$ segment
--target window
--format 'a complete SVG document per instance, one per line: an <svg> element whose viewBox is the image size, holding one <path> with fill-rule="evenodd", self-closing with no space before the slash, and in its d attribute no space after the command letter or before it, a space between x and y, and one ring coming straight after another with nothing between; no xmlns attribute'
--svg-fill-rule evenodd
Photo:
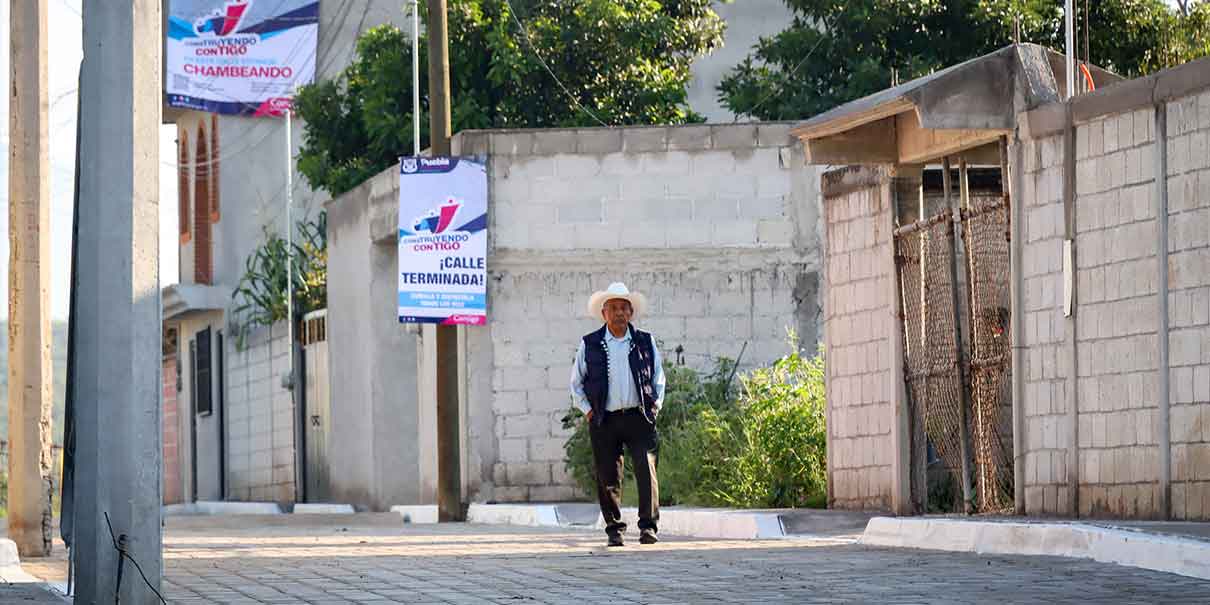
<svg viewBox="0 0 1210 605"><path fill-rule="evenodd" d="M189 172L190 167L189 154L189 139L187 131L179 128L178 137L178 188L179 210L178 216L180 241L182 246L190 241L190 228L191 220L189 198L191 194Z"/></svg>
<svg viewBox="0 0 1210 605"><path fill-rule="evenodd" d="M212 114L210 122L210 139L208 172L210 179L209 191L210 195L209 219L212 223L220 221L219 193L220 195L219 180L219 152L217 115Z"/></svg>
<svg viewBox="0 0 1210 605"><path fill-rule="evenodd" d="M212 384L212 362L211 329L207 328L196 334L196 352L195 356L193 388L196 414L201 416L210 415L213 411Z"/></svg>
<svg viewBox="0 0 1210 605"><path fill-rule="evenodd" d="M210 169L211 160L204 122L198 129L195 165L194 214L193 218L194 226L194 282L200 284L212 284L212 252L211 227L209 206L211 186Z"/></svg>

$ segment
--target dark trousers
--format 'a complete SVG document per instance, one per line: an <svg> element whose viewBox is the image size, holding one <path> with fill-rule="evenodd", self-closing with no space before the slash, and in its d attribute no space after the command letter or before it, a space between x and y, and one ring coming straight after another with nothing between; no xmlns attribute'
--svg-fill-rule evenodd
<svg viewBox="0 0 1210 605"><path fill-rule="evenodd" d="M638 528L656 531L659 517L657 468L658 448L658 435L655 428L637 408L619 412L607 413L602 425L590 424L590 435L596 469L598 498L608 534L621 534L627 529L620 512L623 469L623 445L629 452L634 469L639 498L638 517Z"/></svg>

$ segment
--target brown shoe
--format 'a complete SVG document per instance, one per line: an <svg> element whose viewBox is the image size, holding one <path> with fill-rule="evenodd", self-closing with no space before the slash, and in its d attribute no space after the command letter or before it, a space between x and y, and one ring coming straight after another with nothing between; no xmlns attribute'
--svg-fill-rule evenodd
<svg viewBox="0 0 1210 605"><path fill-rule="evenodd" d="M659 540L655 531L649 529L645 529L641 531L640 542L642 544L654 544L660 541Z"/></svg>
<svg viewBox="0 0 1210 605"><path fill-rule="evenodd" d="M624 546L624 541L621 534L611 534L608 536L608 540L607 547L620 547Z"/></svg>

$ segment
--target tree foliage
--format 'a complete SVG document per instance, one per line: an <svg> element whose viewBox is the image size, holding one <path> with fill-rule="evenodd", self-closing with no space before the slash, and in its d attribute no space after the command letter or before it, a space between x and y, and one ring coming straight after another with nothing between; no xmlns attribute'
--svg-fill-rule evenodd
<svg viewBox="0 0 1210 605"><path fill-rule="evenodd" d="M454 131L488 128L554 127L636 124L673 124L702 121L686 104L691 62L721 45L723 24L708 0L511 0L450 0L448 25L451 72L452 123ZM338 196L395 162L401 154L411 154L413 133L410 36L392 26L380 26L367 32L358 40L355 59L339 78L304 87L296 97L296 107L306 126L298 167L312 185ZM428 146L427 38L421 34L421 148Z"/></svg>
<svg viewBox="0 0 1210 605"><path fill-rule="evenodd" d="M789 28L772 37L761 38L751 54L719 84L720 101L738 115L767 119L798 119L818 114L835 106L922 75L993 51L1013 42L1019 25L1020 40L1059 49L1064 48L1063 2L1048 0L952 0L948 1L856 0L837 2L821 0L785 0L796 16ZM1210 0L1192 0L1186 12L1171 8L1162 0L1087 0L1091 63L1132 78L1210 54ZM1084 2L1076 0L1080 25L1080 56L1084 56Z"/></svg>
<svg viewBox="0 0 1210 605"><path fill-rule="evenodd" d="M300 237L291 243L274 233L265 232L265 242L245 259L245 272L233 294L233 314L240 322L237 344L242 348L247 331L254 326L269 326L289 316L287 289L290 281L289 272L293 270L294 314L297 319L306 313L326 307L327 247L327 223L326 212L321 212L315 220L297 222L296 231Z"/></svg>

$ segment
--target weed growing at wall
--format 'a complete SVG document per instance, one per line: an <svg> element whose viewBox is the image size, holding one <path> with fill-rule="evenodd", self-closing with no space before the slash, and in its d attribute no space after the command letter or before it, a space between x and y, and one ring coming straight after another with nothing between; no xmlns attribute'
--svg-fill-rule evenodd
<svg viewBox="0 0 1210 605"><path fill-rule="evenodd" d="M287 299L288 269L292 264L295 312L296 320L306 313L326 307L327 245L327 225L326 212L321 212L315 220L297 222L296 231L300 236L292 244L292 263L290 261L290 245L280 236L266 232L266 241L245 260L245 271L232 297L236 305L232 313L239 323L237 345L242 348L247 331L256 326L269 326L288 317Z"/></svg>
<svg viewBox="0 0 1210 605"><path fill-rule="evenodd" d="M656 420L660 436L659 472L661 505L752 507L824 507L826 500L824 360L822 352L810 358L800 354L792 339L792 352L770 366L739 375L737 384L732 380L734 361L720 358L714 369L703 374L684 367L666 365L667 388L662 412ZM565 463L578 486L589 494L596 493L588 427L579 411L573 409L564 419L565 429L574 429L565 446ZM629 478L623 489L624 499L633 504L636 492ZM627 477L632 477L631 463L627 460Z"/></svg>

